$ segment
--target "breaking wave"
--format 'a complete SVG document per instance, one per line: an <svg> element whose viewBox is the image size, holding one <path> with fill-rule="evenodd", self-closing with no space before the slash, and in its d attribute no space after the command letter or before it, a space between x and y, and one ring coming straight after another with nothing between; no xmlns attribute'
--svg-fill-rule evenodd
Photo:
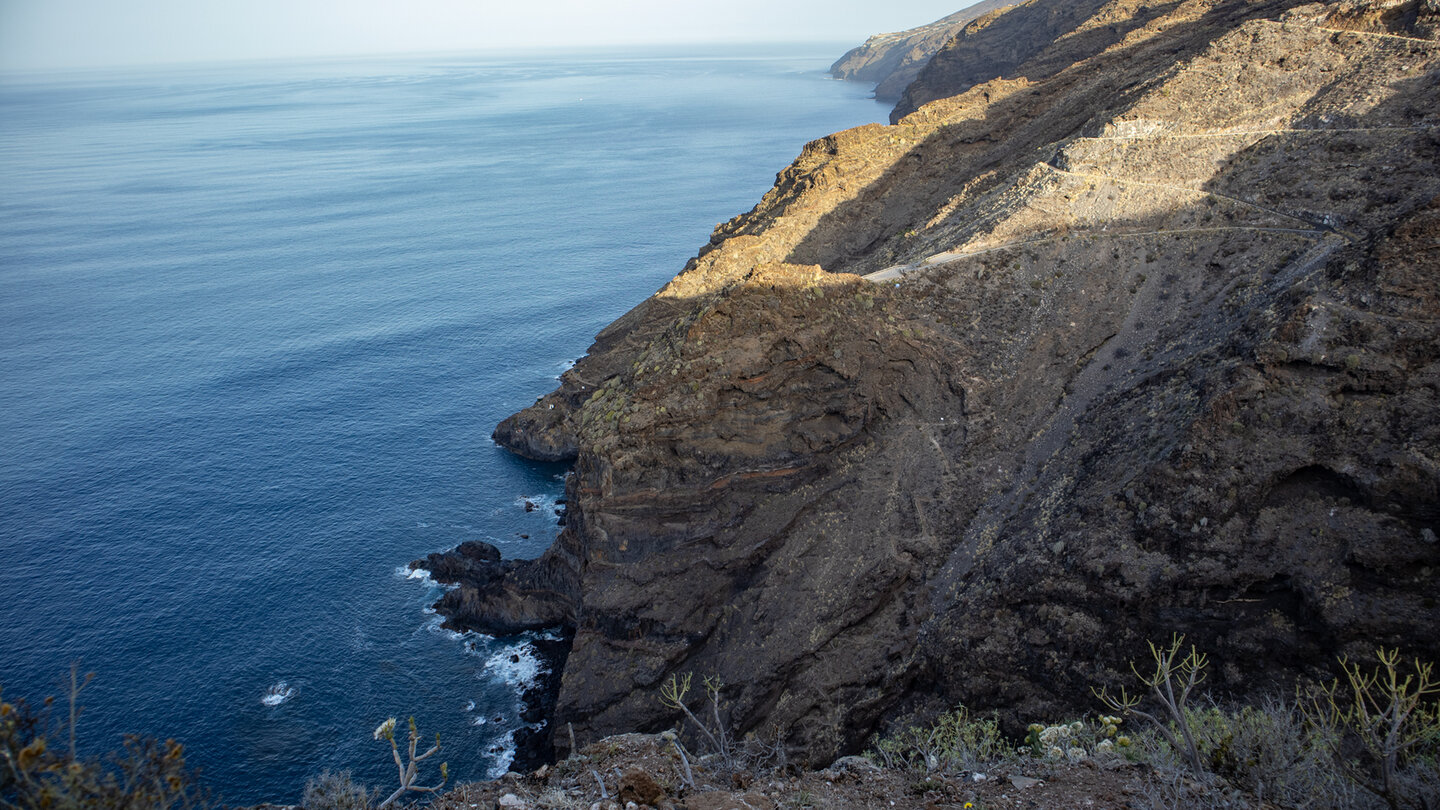
<svg viewBox="0 0 1440 810"><path fill-rule="evenodd" d="M279 706L292 698L296 693L296 689L289 686L286 681L282 680L269 687L261 699L261 703L266 706L271 707Z"/></svg>

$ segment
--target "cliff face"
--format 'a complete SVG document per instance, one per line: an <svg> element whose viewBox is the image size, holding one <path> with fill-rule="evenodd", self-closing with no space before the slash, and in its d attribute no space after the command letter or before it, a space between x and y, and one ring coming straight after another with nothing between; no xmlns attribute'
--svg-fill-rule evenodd
<svg viewBox="0 0 1440 810"><path fill-rule="evenodd" d="M656 686L672 672L719 674L738 730L776 730L812 762L855 748L881 723L957 703L1003 710L1015 723L1093 708L1089 687L1124 683L1146 640L1181 632L1213 656L1215 689L1252 694L1325 672L1336 654L1367 655L1379 644L1439 657L1440 399L1440 58L1436 1L1303 3L1280 0L1180 0L1165 4L1031 0L954 39L911 88L910 101L934 97L894 125L853 129L811 143L754 210L725 224L676 279L604 331L557 391L501 424L496 437L524 455L574 459L567 528L540 561L501 564L473 548L442 608L459 626L514 628L561 622L576 629L555 714L581 737L669 723ZM1016 66L977 84L967 66L1010 47ZM1015 47L1018 19L1044 19L1049 45Z"/></svg>
<svg viewBox="0 0 1440 810"><path fill-rule="evenodd" d="M974 5L927 25L900 32L875 35L842 56L830 69L830 74L840 79L874 83L876 99L892 101L897 100L933 55L970 22L992 12L1014 4L1018 0L983 0Z"/></svg>

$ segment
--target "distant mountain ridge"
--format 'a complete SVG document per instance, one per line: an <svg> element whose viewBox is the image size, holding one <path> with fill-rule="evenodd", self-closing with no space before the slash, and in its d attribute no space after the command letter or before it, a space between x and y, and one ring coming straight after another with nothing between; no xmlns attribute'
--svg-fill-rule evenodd
<svg viewBox="0 0 1440 810"><path fill-rule="evenodd" d="M898 100L908 85L918 74L931 57L968 23L991 12L1014 4L1021 0L983 0L974 5L929 24L904 31L871 36L863 43L845 54L831 66L830 73L837 78L854 81L875 83L875 98L886 101Z"/></svg>

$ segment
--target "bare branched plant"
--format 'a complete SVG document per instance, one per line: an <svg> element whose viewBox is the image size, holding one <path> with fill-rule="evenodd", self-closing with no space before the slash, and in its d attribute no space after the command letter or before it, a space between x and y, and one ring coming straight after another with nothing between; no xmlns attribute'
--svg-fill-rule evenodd
<svg viewBox="0 0 1440 810"><path fill-rule="evenodd" d="M436 735L435 744L422 754L416 755L419 737L414 717L409 718L408 749L408 763L402 758L394 733L396 721L392 716L375 729L374 736L376 740L386 740L391 744L393 758L398 770L400 785L391 795L379 804L377 808L386 808L407 792L437 793L448 780L448 763L442 762L440 766L440 782L431 786L421 786L416 784L418 776L418 764L436 754L440 749L440 736Z"/></svg>
<svg viewBox="0 0 1440 810"><path fill-rule="evenodd" d="M1351 779L1386 802L1393 809L1406 804L1401 778L1402 768L1414 759L1424 759L1433 770L1435 757L1440 754L1440 681L1435 680L1434 664L1413 660L1413 673L1401 675L1399 650L1382 650L1377 650L1378 668L1368 672L1359 664L1340 658L1344 681L1338 678L1319 689L1303 707L1310 722L1330 733L1324 734L1336 762ZM1350 756L1343 750L1347 741L1358 741L1365 758Z"/></svg>
<svg viewBox="0 0 1440 810"><path fill-rule="evenodd" d="M679 775L683 786L687 788L694 788L696 785L693 770L690 764L688 755L683 745L673 731L667 730L661 736L663 740L670 743L680 762L681 770Z"/></svg>
<svg viewBox="0 0 1440 810"><path fill-rule="evenodd" d="M703 720L687 705L686 700L692 685L692 673L687 673L682 676L672 675L661 687L661 702L666 707L679 710L698 730L709 743L725 768L733 770L737 764L732 737L727 724L720 717L720 693L724 685L717 676L705 677L704 684L708 706L700 708L701 713L710 715L708 719Z"/></svg>
<svg viewBox="0 0 1440 810"><path fill-rule="evenodd" d="M1132 660L1131 667L1136 676L1160 705L1159 714L1138 709L1144 696L1130 694L1122 687L1118 696L1110 694L1107 688L1095 691L1096 696L1109 708L1124 715L1134 715L1151 723L1171 747L1183 756L1195 774L1204 773L1201 757L1191 728L1187 720L1188 702L1195 687L1204 681L1207 658L1192 645L1183 658L1184 636L1176 634L1169 645L1163 648L1149 641L1150 652L1155 663L1154 671L1148 675L1142 674Z"/></svg>
<svg viewBox="0 0 1440 810"><path fill-rule="evenodd" d="M75 760L77 755L76 742L76 728L81 709L78 701L80 694L95 676L95 672L88 672L81 676L79 659L71 662L69 677L68 696L68 719L67 728L68 734L69 756L71 761Z"/></svg>

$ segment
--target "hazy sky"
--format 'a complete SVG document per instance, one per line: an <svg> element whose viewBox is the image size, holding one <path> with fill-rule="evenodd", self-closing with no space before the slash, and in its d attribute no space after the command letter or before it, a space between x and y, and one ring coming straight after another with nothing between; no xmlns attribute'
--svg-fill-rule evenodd
<svg viewBox="0 0 1440 810"><path fill-rule="evenodd" d="M869 34L915 27L966 7L974 0L727 0L710 4L684 0L513 0L153 0L0 0L0 70L278 57L520 47L711 41L862 41Z"/></svg>

